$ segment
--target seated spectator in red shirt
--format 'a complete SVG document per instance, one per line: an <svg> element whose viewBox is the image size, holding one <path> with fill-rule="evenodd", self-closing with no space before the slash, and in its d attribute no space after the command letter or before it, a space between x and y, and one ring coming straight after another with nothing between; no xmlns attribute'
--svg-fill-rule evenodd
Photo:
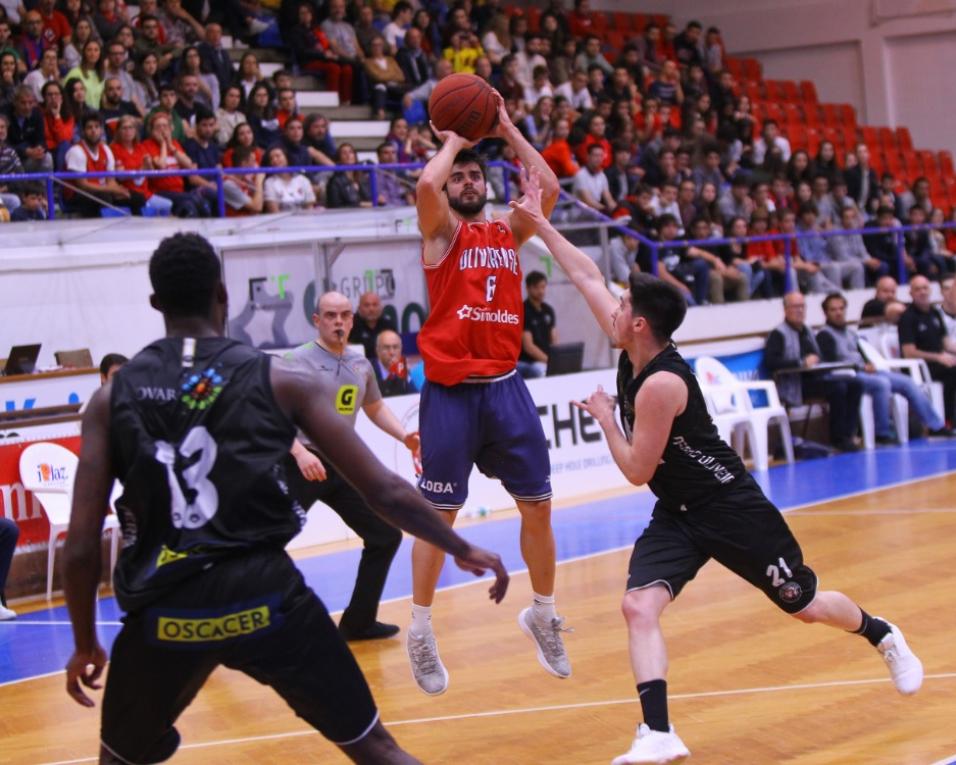
<svg viewBox="0 0 956 765"><path fill-rule="evenodd" d="M541 151L541 155L558 178L567 178L572 177L578 172L579 168L567 139L570 132L570 122L566 119L558 119L555 124L551 142Z"/></svg>
<svg viewBox="0 0 956 765"><path fill-rule="evenodd" d="M605 136L606 126L604 118L598 114L592 114L588 122L588 131L582 142L575 147L575 154L580 164L587 163L590 147L595 144L601 146L604 151L602 170L610 167L612 156L610 143Z"/></svg>
<svg viewBox="0 0 956 765"><path fill-rule="evenodd" d="M145 197L119 184L114 178L77 178L69 181L63 192L71 209L86 217L98 217L104 205L130 207L134 214L139 214L145 202ZM66 153L65 160L66 171L73 172L98 173L116 170L113 154L105 142L101 118L95 112L84 116L81 127L81 140Z"/></svg>
<svg viewBox="0 0 956 765"><path fill-rule="evenodd" d="M277 94L277 107L276 116L279 122L280 127L284 129L288 120L292 117L300 117L295 97L295 91L291 88L281 88Z"/></svg>
<svg viewBox="0 0 956 765"><path fill-rule="evenodd" d="M158 170L182 170L193 169L194 165L180 144L172 136L172 128L169 115L161 111L156 111L147 119L147 133L149 137L143 141L143 146L154 168ZM150 177L149 186L153 193L169 199L173 205L173 213L179 217L210 217L210 209L200 193L186 191L184 176Z"/></svg>
<svg viewBox="0 0 956 765"><path fill-rule="evenodd" d="M69 41L72 34L72 29L66 17L60 12L55 9L55 0L39 0L36 9L40 13L43 24L42 34L44 42L44 47L59 47Z"/></svg>
<svg viewBox="0 0 956 765"><path fill-rule="evenodd" d="M63 159L72 142L75 128L75 121L72 115L64 109L64 101L62 88L56 80L44 84L42 89L44 126L44 130L47 149L55 159L54 165L58 169L63 169Z"/></svg>
<svg viewBox="0 0 956 765"><path fill-rule="evenodd" d="M139 125L138 120L131 116L123 116L118 121L114 136L114 141L109 145L115 159L115 169L119 171L132 171L153 169L151 160L138 137ZM146 201L144 208L156 215L169 215L173 203L164 197L153 194L144 176L118 179L120 184L131 191L141 195Z"/></svg>
<svg viewBox="0 0 956 765"><path fill-rule="evenodd" d="M590 34L594 27L594 22L591 11L590 0L575 0L574 5L574 10L567 15L567 21L571 35L575 37L585 37Z"/></svg>

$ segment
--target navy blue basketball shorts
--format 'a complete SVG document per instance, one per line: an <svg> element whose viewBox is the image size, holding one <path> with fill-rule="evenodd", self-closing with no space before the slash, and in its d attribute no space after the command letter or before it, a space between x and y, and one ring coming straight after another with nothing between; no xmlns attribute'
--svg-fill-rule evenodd
<svg viewBox="0 0 956 765"><path fill-rule="evenodd" d="M816 575L803 561L802 551L780 512L755 485L730 490L699 507L683 512L663 507L660 502L655 506L650 523L635 543L630 560L627 590L631 591L661 584L667 587L673 599L711 557L765 593L779 608L790 614L799 613L813 602L817 587Z"/></svg>
<svg viewBox="0 0 956 765"><path fill-rule="evenodd" d="M464 382L454 386L446 386L426 381L422 391L419 416L423 472L418 484L423 497L439 510L455 511L462 507L468 495L468 479L474 464L487 476L498 479L514 499L529 502L551 499L550 462L547 442L536 406L521 377L513 373L507 377L481 382Z"/></svg>
<svg viewBox="0 0 956 765"><path fill-rule="evenodd" d="M362 672L319 598L308 588L292 560L282 551L270 550L229 558L187 581L140 612L127 615L113 646L103 702L101 737L103 747L123 762L134 764L163 762L174 754L181 740L174 724L218 665L235 669L274 689L296 714L336 744L347 745L363 740L378 720L378 712Z"/></svg>

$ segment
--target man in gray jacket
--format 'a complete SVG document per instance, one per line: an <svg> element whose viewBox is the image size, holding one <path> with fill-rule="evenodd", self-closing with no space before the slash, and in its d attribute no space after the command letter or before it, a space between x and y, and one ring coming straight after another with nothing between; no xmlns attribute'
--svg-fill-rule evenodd
<svg viewBox="0 0 956 765"><path fill-rule="evenodd" d="M856 364L856 379L862 383L864 392L872 398L877 443L888 444L896 441L891 429L890 414L890 399L893 394L903 395L920 420L928 429L931 436L956 436L956 432L946 428L943 418L933 408L928 397L922 392L911 376L903 373L877 370L874 365L866 361L859 349L859 339L857 333L846 325L846 300L841 293L831 293L822 301L827 324L817 333L816 339L823 360L827 362L850 362Z"/></svg>
<svg viewBox="0 0 956 765"><path fill-rule="evenodd" d="M831 260L837 263L851 263L848 288L863 288L865 282L874 283L879 277L888 274L887 265L882 261L871 256L865 245L861 234L845 234L827 237L827 250ZM857 208L852 205L841 209L839 225L844 230L857 229L861 224Z"/></svg>

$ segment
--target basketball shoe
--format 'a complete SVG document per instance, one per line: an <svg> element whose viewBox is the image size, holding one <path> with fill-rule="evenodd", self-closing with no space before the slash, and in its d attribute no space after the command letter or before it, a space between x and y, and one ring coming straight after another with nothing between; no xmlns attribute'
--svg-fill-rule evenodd
<svg viewBox="0 0 956 765"><path fill-rule="evenodd" d="M897 626L883 619L890 628L890 632L880 642L877 647L889 669L892 680L898 692L904 695L910 695L916 693L921 686L924 672L922 663L907 645L902 633Z"/></svg>
<svg viewBox="0 0 956 765"><path fill-rule="evenodd" d="M675 732L672 725L667 733L653 730L642 722L637 729L636 736L629 751L617 757L612 761L612 765L634 765L642 763L670 763L681 762L690 756L690 752Z"/></svg>
<svg viewBox="0 0 956 765"><path fill-rule="evenodd" d="M448 674L440 659L434 634L430 631L422 636L416 636L409 630L407 634L406 645L413 676L420 689L428 695L440 695L447 690L449 679Z"/></svg>
<svg viewBox="0 0 956 765"><path fill-rule="evenodd" d="M563 679L571 676L571 666L560 633L569 630L563 626L564 622L563 616L552 618L549 623L543 624L535 619L532 607L528 607L520 612L518 619L519 625L524 633L535 643L539 662L550 674Z"/></svg>

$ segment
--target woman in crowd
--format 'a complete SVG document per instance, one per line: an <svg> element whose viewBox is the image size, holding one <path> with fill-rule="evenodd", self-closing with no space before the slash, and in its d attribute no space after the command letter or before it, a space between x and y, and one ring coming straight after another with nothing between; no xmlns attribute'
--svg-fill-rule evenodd
<svg viewBox="0 0 956 765"><path fill-rule="evenodd" d="M259 167L259 163L256 159L256 150L249 146L239 146L233 154L233 167L246 168L250 172L230 174L228 183L224 188L226 200L226 218L232 218L244 215L257 215L265 209L263 196L266 182L266 177L264 173L255 172Z"/></svg>
<svg viewBox="0 0 956 765"><path fill-rule="evenodd" d="M163 111L155 111L147 120L147 133L149 137L143 141L143 148L151 163L153 169L162 170L192 170L195 166L178 142L173 138L170 117ZM165 177L149 177L149 187L153 194L160 196L172 202L172 213L180 217L210 217L209 207L198 190L186 191L185 178L181 175Z"/></svg>
<svg viewBox="0 0 956 765"><path fill-rule="evenodd" d="M528 124L530 136L530 141L535 148L540 151L551 142L553 134L553 127L552 118L554 114L554 98L550 96L541 96L533 107Z"/></svg>
<svg viewBox="0 0 956 765"><path fill-rule="evenodd" d="M801 182L810 182L812 178L811 162L808 153L802 149L798 149L792 153L790 158L787 164L786 173L787 178L794 187Z"/></svg>
<svg viewBox="0 0 956 765"><path fill-rule="evenodd" d="M550 10L543 13L539 21L540 34L550 41L551 51L560 51L563 47L566 34L556 13Z"/></svg>
<svg viewBox="0 0 956 765"><path fill-rule="evenodd" d="M158 57L155 53L149 52L142 56L137 62L132 73L133 79L133 87L132 100L142 112L148 114L159 105Z"/></svg>
<svg viewBox="0 0 956 765"><path fill-rule="evenodd" d="M309 209L315 206L316 196L311 183L302 173L285 172L269 174L265 182L264 199L265 211L271 213ZM282 147L274 146L266 153L267 165L276 168L288 168L288 161L285 151Z"/></svg>
<svg viewBox="0 0 956 765"><path fill-rule="evenodd" d="M235 76L235 82L241 89L243 96L243 104L250 102L253 89L259 84L264 82L260 69L258 59L255 53L249 51L242 56L238 70Z"/></svg>
<svg viewBox="0 0 956 765"><path fill-rule="evenodd" d="M424 9L418 9L413 17L412 26L420 30L422 34L422 48L426 55L431 56L441 49L441 35L437 25L433 21L432 17L428 11Z"/></svg>
<svg viewBox="0 0 956 765"><path fill-rule="evenodd" d="M281 134L281 130L275 107L272 103L270 89L263 83L259 83L253 87L248 99L245 111L248 122L254 132L256 145L264 149L277 142Z"/></svg>
<svg viewBox="0 0 956 765"><path fill-rule="evenodd" d="M416 161L413 154L411 144L409 126L407 121L402 117L397 117L392 119L385 141L394 145L397 153L397 162L402 163L406 163Z"/></svg>
<svg viewBox="0 0 956 765"><path fill-rule="evenodd" d="M371 107L373 119L385 119L385 108L390 98L394 102L398 102L406 89L404 73L394 57L386 53L386 40L380 36L376 36L370 43L369 52L363 63L371 90Z"/></svg>
<svg viewBox="0 0 956 765"><path fill-rule="evenodd" d="M115 161L116 170L121 171L153 170L152 162L139 138L139 128L137 120L133 116L125 115L119 119L114 136L114 142L110 145ZM169 215L174 204L169 199L153 193L143 175L139 177L118 179L121 185L141 195L147 200L143 210L144 215Z"/></svg>
<svg viewBox="0 0 956 765"><path fill-rule="evenodd" d="M191 74L197 77L199 84L199 90L196 99L212 112L220 102L220 85L217 77L206 69L202 61L198 46L188 46L183 51L180 59L179 74Z"/></svg>
<svg viewBox="0 0 956 765"><path fill-rule="evenodd" d="M254 132L251 126L246 122L242 122L236 126L223 154L222 162L224 167L233 167L233 155L236 149L243 147L252 149L257 166L262 164L263 150L256 145Z"/></svg>
<svg viewBox="0 0 956 765"><path fill-rule="evenodd" d="M743 95L738 99L733 116L733 122L736 132L738 138L745 147L752 147L754 139L756 125L756 121L752 111L752 106L749 96Z"/></svg>
<svg viewBox="0 0 956 765"><path fill-rule="evenodd" d="M719 193L717 186L712 182L707 181L702 185L696 201L696 217L707 220L711 228L711 236L718 237L723 237L722 216L718 205Z"/></svg>
<svg viewBox="0 0 956 765"><path fill-rule="evenodd" d="M61 171L64 167L64 160L66 152L72 145L76 124L72 116L64 106L63 89L57 81L50 81L45 83L41 91L45 138L48 151L54 159L54 168Z"/></svg>
<svg viewBox="0 0 956 765"><path fill-rule="evenodd" d="M71 118L77 128L81 124L83 115L93 107L89 106L87 90L82 80L74 77L66 80L63 93L63 109L64 119ZM74 130L74 137L76 137L77 129Z"/></svg>
<svg viewBox="0 0 956 765"><path fill-rule="evenodd" d="M329 208L364 207L371 207L371 197L368 173L352 170L348 171L337 171L333 173L326 188L326 203ZM338 148L335 158L338 165L354 165L357 161L357 156L353 146L348 143L341 143Z"/></svg>
<svg viewBox="0 0 956 765"><path fill-rule="evenodd" d="M236 85L229 85L222 95L220 106L216 111L217 123L216 140L222 146L228 144L237 126L247 122L246 115L240 110L241 96L241 88Z"/></svg>
<svg viewBox="0 0 956 765"><path fill-rule="evenodd" d="M82 52L86 42L92 39L99 40L94 27L90 20L82 17L73 27L73 32L70 38L70 42L64 46L62 56L66 67L69 71L80 65L82 61Z"/></svg>
<svg viewBox="0 0 956 765"><path fill-rule="evenodd" d="M14 92L16 88L20 83L20 78L18 70L18 61L17 57L13 52L8 50L0 54L0 109L12 104Z"/></svg>
<svg viewBox="0 0 956 765"><path fill-rule="evenodd" d="M496 13L492 18L486 30L481 39L483 49L494 67L499 67L504 57L512 52L512 42L509 29L509 17L503 13Z"/></svg>
<svg viewBox="0 0 956 765"><path fill-rule="evenodd" d="M85 86L87 103L91 105L99 105L104 85L103 73L104 63L102 55L102 45L97 39L88 39L82 47L82 55L80 63L69 71L64 79L68 81L73 78L79 78Z"/></svg>
<svg viewBox="0 0 956 765"><path fill-rule="evenodd" d="M574 176L580 169L574 157L573 151L569 143L568 138L570 131L570 122L566 119L560 118L555 121L551 142L540 152L542 156L558 178L569 178Z"/></svg>
<svg viewBox="0 0 956 765"><path fill-rule="evenodd" d="M838 179L842 179L842 172L837 161L836 152L834 144L830 140L825 140L820 143L817 155L812 164L811 169L811 178L820 174L826 175L831 188Z"/></svg>

